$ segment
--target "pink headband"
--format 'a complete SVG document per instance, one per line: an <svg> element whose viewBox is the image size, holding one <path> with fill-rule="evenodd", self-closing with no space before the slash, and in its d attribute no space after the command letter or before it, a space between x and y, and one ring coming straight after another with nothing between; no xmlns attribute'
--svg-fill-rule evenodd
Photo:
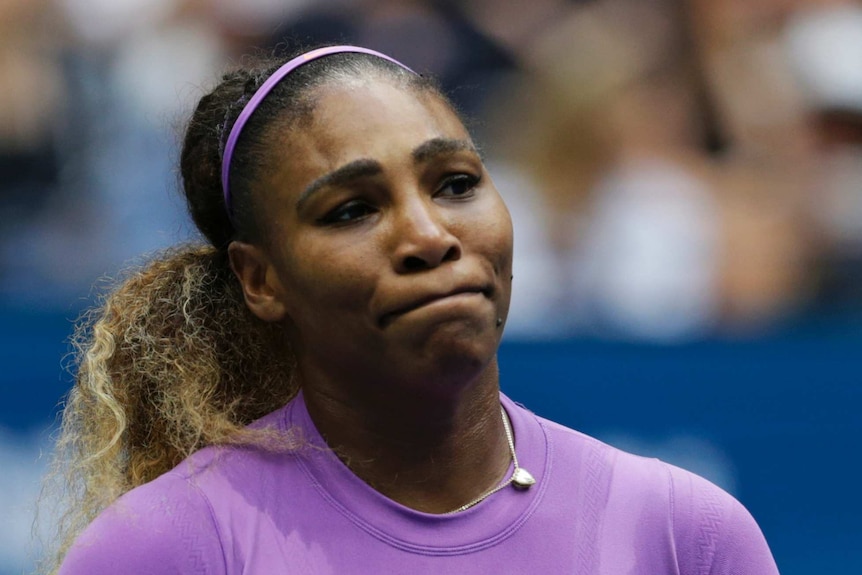
<svg viewBox="0 0 862 575"><path fill-rule="evenodd" d="M410 68L390 57L373 50L354 46L344 45L319 48L300 55L287 62L269 77L252 96L239 115L231 130L223 151L221 176L225 206L230 219L233 220L232 204L229 183L230 166L235 146L246 123L257 108L274 87L285 77L295 69L309 62L322 57L338 53L357 53L368 54L382 58L400 66L408 71L413 72Z"/></svg>

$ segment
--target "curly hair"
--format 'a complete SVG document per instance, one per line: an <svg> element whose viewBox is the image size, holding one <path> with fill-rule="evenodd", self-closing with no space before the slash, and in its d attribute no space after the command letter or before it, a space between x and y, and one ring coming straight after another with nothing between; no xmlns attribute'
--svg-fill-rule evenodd
<svg viewBox="0 0 862 575"><path fill-rule="evenodd" d="M54 552L46 554L42 571L55 573L74 539L102 510L126 492L161 475L202 447L213 445L250 445L271 449L294 449L290 437L276 437L273 431L247 428L247 424L287 403L300 388L294 373L295 361L282 326L264 322L253 315L245 305L242 288L230 268L227 247L233 240L264 242L265 228L254 208L261 174L270 164L275 130L285 130L314 110L313 89L326 82L355 77L379 77L417 91L443 97L434 82L374 56L348 53L329 56L307 64L285 78L257 109L244 130L234 154L231 177L234 220L228 218L222 198L220 175L224 139L249 97L285 59L264 61L226 74L216 88L201 98L187 127L180 160L183 190L192 219L209 244L178 247L156 256L142 268L131 272L78 326L74 340L77 351L76 382L66 402L50 478L59 484L61 512Z"/></svg>
<svg viewBox="0 0 862 575"><path fill-rule="evenodd" d="M61 530L70 533L63 550L78 531L121 494L164 473L204 445L248 443L262 444L267 431L251 431L244 426L288 401L298 391L292 374L293 356L279 329L254 317L244 305L240 286L223 260L224 254L208 246L173 249L134 274L104 301L104 305L79 326L74 340L79 360L76 383L66 402L57 453L63 460L62 472L69 496L77 500L65 509Z"/></svg>

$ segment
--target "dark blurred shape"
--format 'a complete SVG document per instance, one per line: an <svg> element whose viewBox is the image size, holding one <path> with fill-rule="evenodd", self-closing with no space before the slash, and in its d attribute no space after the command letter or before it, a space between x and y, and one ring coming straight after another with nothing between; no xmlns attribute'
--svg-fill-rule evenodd
<svg viewBox="0 0 862 575"><path fill-rule="evenodd" d="M289 52L303 46L338 43L357 44L383 52L409 64L417 72L431 74L440 80L444 90L468 119L481 112L486 98L497 89L500 78L516 66L512 56L467 19L460 4L451 2L403 2L392 0L365 0L306 10L283 22L265 43L280 52Z"/></svg>

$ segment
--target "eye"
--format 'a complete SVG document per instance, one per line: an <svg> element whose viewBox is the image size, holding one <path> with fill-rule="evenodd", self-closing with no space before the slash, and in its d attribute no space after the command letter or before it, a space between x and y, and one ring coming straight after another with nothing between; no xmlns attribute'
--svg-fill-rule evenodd
<svg viewBox="0 0 862 575"><path fill-rule="evenodd" d="M353 200L339 206L318 220L320 224L328 225L347 224L361 219L373 213L375 209L363 201Z"/></svg>
<svg viewBox="0 0 862 575"><path fill-rule="evenodd" d="M456 174L445 179L442 185L435 195L439 197L458 198L472 197L473 189L477 187L482 178L468 174Z"/></svg>

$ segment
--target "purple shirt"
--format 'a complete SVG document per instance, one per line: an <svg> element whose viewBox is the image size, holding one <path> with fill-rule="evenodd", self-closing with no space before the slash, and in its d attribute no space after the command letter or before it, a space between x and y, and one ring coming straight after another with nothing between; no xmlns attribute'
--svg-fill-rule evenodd
<svg viewBox="0 0 862 575"><path fill-rule="evenodd" d="M524 573L595 575L771 575L779 573L763 536L750 514L732 497L704 479L660 461L628 454L584 435L538 417L502 396L501 400L512 421L519 463L534 475L538 483L525 492L506 487L470 509L450 516L417 512L384 497L358 478L328 449L305 449L297 454L267 454L251 449L205 448L159 478L124 495L97 518L77 540L60 570L60 575L123 574L297 574L408 573L412 575L450 573L466 575ZM261 421L285 430L297 426L311 445L324 445L307 412L301 396Z"/></svg>

